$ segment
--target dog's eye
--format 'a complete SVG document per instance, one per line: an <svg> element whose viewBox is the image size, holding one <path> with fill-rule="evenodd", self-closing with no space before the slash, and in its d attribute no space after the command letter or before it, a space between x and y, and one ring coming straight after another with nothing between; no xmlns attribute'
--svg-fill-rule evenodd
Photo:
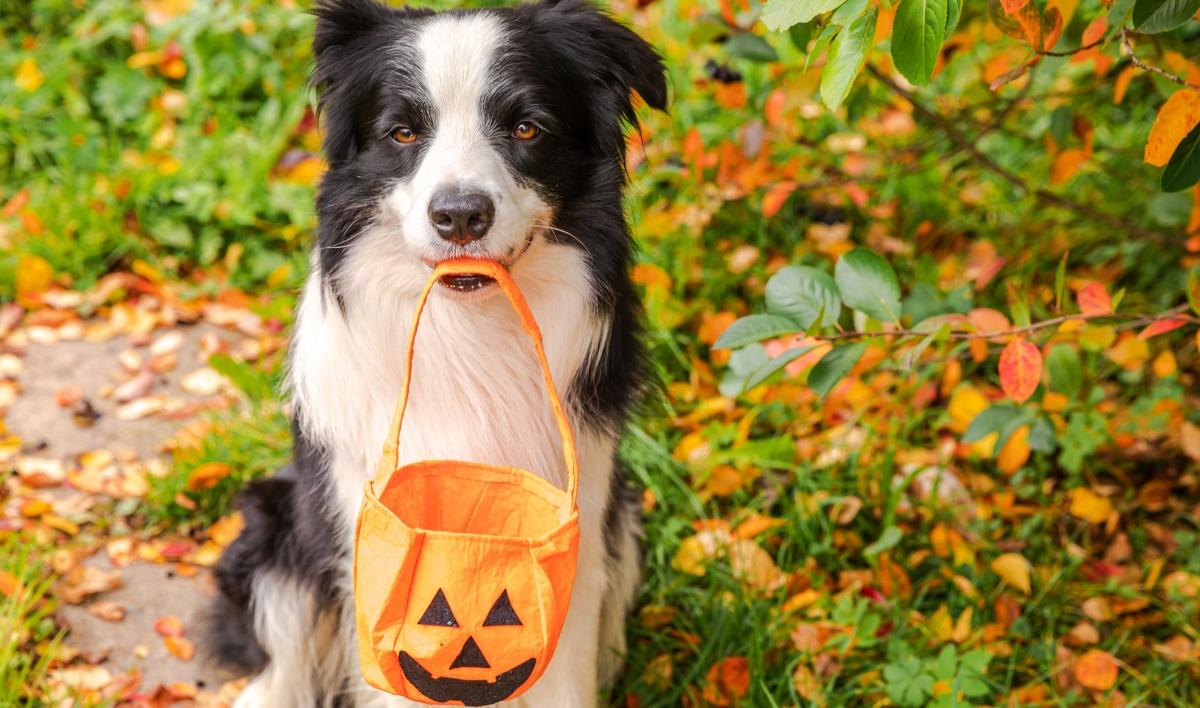
<svg viewBox="0 0 1200 708"><path fill-rule="evenodd" d="M519 140L529 141L535 138L541 133L541 129L536 125L528 121L521 121L513 130L513 136Z"/></svg>
<svg viewBox="0 0 1200 708"><path fill-rule="evenodd" d="M394 129L391 134L392 139L397 143L406 144L415 142L417 138L417 134L410 128L406 126L401 126Z"/></svg>

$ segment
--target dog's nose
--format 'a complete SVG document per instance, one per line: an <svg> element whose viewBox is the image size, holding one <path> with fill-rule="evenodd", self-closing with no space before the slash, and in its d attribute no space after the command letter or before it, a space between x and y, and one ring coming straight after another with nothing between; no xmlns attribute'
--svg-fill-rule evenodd
<svg viewBox="0 0 1200 708"><path fill-rule="evenodd" d="M494 203L486 194L475 192L443 191L435 194L430 201L428 213L430 220L438 234L444 239L460 245L483 238L492 224L494 217Z"/></svg>

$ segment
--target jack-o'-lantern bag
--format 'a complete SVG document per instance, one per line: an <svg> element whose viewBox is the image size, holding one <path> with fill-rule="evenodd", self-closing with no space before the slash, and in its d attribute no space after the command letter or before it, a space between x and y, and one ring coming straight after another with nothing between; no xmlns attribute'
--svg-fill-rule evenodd
<svg viewBox="0 0 1200 708"><path fill-rule="evenodd" d="M439 265L419 298L407 343L407 365L403 388L375 478L366 487L356 527L354 569L354 591L360 661L365 680L378 689L426 703L476 706L493 704L522 694L540 677L552 657L570 602L578 550L578 464L572 432L552 379L538 326L525 300L505 268L497 263L454 259ZM561 438L567 471L565 491L526 470L450 460L428 460L397 467L399 436L411 384L414 345L422 312L434 284L445 275L477 274L493 278L514 307L536 353Z"/></svg>

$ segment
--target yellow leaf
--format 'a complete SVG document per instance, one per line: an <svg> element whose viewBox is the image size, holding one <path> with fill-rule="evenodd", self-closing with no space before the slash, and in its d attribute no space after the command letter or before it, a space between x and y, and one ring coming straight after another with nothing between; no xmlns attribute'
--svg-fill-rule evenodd
<svg viewBox="0 0 1200 708"><path fill-rule="evenodd" d="M988 407L988 400L980 391L968 385L964 385L955 389L948 404L948 410L951 420L949 427L954 432L963 433L978 414Z"/></svg>
<svg viewBox="0 0 1200 708"><path fill-rule="evenodd" d="M53 278L53 270L49 263L44 259L36 255L24 254L19 257L15 282L15 288L18 295L27 297L39 295L49 288Z"/></svg>
<svg viewBox="0 0 1200 708"><path fill-rule="evenodd" d="M926 620L925 625L930 634L937 639L939 643L949 641L953 632L953 623L947 606L944 602L937 609L934 614Z"/></svg>
<svg viewBox="0 0 1200 708"><path fill-rule="evenodd" d="M1069 490L1068 495L1070 502L1070 514L1094 524L1100 524L1107 520L1114 510L1112 503L1106 498L1098 495L1083 487Z"/></svg>
<svg viewBox="0 0 1200 708"><path fill-rule="evenodd" d="M1118 677L1118 666L1115 659L1108 652L1097 649L1091 649L1085 653L1076 661L1073 672L1076 679L1082 686L1093 690L1104 691L1113 687Z"/></svg>
<svg viewBox="0 0 1200 708"><path fill-rule="evenodd" d="M1023 467L1030 457L1031 451L1028 441L1030 427L1022 424L1008 439L998 455L997 465L1000 470L1006 473L1011 474Z"/></svg>
<svg viewBox="0 0 1200 708"><path fill-rule="evenodd" d="M1095 326L1089 324L1080 329L1079 334L1079 342L1081 347L1085 350L1091 352L1098 352L1110 346L1116 338L1116 331L1114 327L1110 325L1100 326Z"/></svg>
<svg viewBox="0 0 1200 708"><path fill-rule="evenodd" d="M1148 137L1143 160L1149 164L1160 167L1167 164L1178 145L1197 123L1200 123L1200 91L1184 87L1172 94L1160 109Z"/></svg>
<svg viewBox="0 0 1200 708"><path fill-rule="evenodd" d="M15 77L15 84L22 90L26 92L32 92L37 90L44 82L44 77L34 58L26 58L19 63Z"/></svg>
<svg viewBox="0 0 1200 708"><path fill-rule="evenodd" d="M1030 567L1028 561L1020 554L1015 552L1002 554L992 561L991 568L1006 583L1018 589L1026 595L1031 593Z"/></svg>
<svg viewBox="0 0 1200 708"><path fill-rule="evenodd" d="M969 605L960 615L955 622L951 638L954 642L959 643L966 641L969 637L972 624L973 610Z"/></svg>
<svg viewBox="0 0 1200 708"><path fill-rule="evenodd" d="M1131 332L1126 332L1117 343L1106 351L1106 356L1113 362L1127 370L1135 371L1141 368L1149 358L1150 352L1148 343Z"/></svg>

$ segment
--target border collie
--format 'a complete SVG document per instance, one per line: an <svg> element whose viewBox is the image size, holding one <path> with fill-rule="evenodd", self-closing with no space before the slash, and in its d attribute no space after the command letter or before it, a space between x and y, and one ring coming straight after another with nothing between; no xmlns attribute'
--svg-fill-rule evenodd
<svg viewBox="0 0 1200 708"><path fill-rule="evenodd" d="M250 484L239 502L247 525L217 566L218 599L211 610L211 649L219 663L256 673L237 705L272 707L414 705L366 686L356 656L350 574L353 528L363 490L378 461L404 373L403 347L417 295L437 261L465 255L496 260L509 267L541 326L554 378L564 393L579 445L581 544L573 598L556 654L542 678L526 694L502 705L556 708L596 705L599 688L616 677L624 649L624 621L639 583L639 509L614 456L626 417L641 388L640 307L628 273L633 245L622 211L626 127L636 124L632 92L660 111L667 100L663 65L657 53L633 32L580 0L551 0L512 8L438 12L393 8L371 0L317 0L313 75L329 167L317 195L318 231L289 356L295 461L276 475ZM412 393L401 441L401 463L424 459L460 459L529 469L560 485L565 479L560 442L531 345L494 282L476 277L447 277L430 300L417 345Z"/></svg>

